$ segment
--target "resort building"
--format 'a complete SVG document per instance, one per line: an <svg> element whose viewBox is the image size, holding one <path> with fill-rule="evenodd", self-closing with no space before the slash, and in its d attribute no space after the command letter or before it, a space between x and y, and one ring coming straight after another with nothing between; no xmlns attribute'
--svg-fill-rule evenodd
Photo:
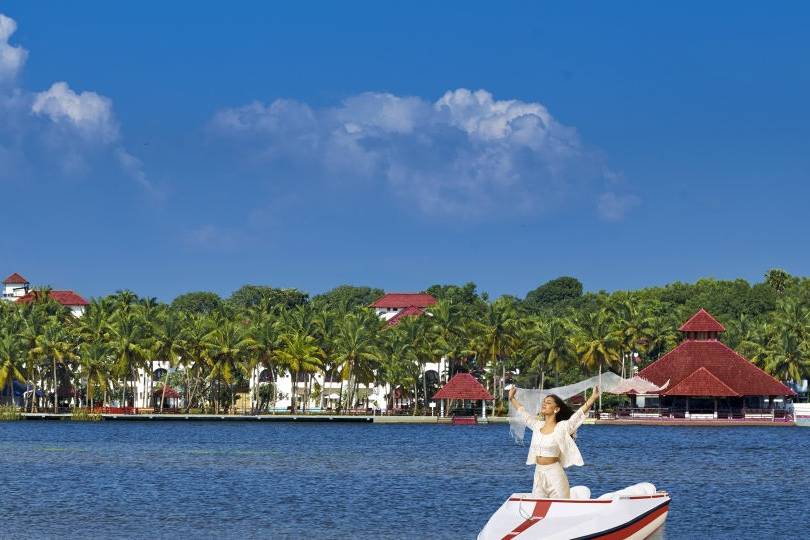
<svg viewBox="0 0 810 540"><path fill-rule="evenodd" d="M3 280L3 300L9 301L13 301L28 294L30 288L30 284L26 278L15 272Z"/></svg>
<svg viewBox="0 0 810 540"><path fill-rule="evenodd" d="M296 411L315 409L336 409L347 390L349 382L341 379L339 374L301 374L294 378L291 373L260 367L250 375L248 386L237 390L236 407L238 411L251 409L251 402L260 403L267 397L262 388L273 383L272 401L268 408L284 412L291 408L294 399ZM434 297L426 293L388 293L378 299L370 306L380 318L386 321L389 326L394 326L406 317L430 315L428 308L437 302ZM153 361L149 370L139 370L136 382L136 401L134 406L141 408L158 407L161 395L162 383L169 368L168 361ZM386 411L391 394L397 402L401 391L386 384L360 384L355 395L356 407ZM439 385L440 375L445 376L445 359L424 365L428 389ZM166 395L173 397L165 406L170 407L183 401L177 397L176 390L169 387Z"/></svg>
<svg viewBox="0 0 810 540"><path fill-rule="evenodd" d="M85 299L73 291L69 290L50 290L49 297L70 310L71 314L77 317L81 317L89 304ZM29 303L34 301L35 297L35 292L31 291L26 294L16 299L16 303Z"/></svg>
<svg viewBox="0 0 810 540"><path fill-rule="evenodd" d="M432 295L425 293L388 293L383 296L370 305L375 311L378 316L387 321L389 325L395 325L403 318L409 316L420 316L425 314L427 308L437 303L436 299Z"/></svg>
<svg viewBox="0 0 810 540"><path fill-rule="evenodd" d="M784 413L785 398L796 395L794 391L718 340L719 334L725 331L725 327L702 308L678 329L684 336L684 340L674 349L639 372L639 376L659 386L669 383L659 394L631 396L633 416L668 416L676 418L710 419L721 418L772 418Z"/></svg>
<svg viewBox="0 0 810 540"><path fill-rule="evenodd" d="M21 303L31 303L35 298L35 292L31 290L30 282L18 273L15 272L3 280L3 300ZM90 305L86 300L72 290L50 290L49 297L69 309L74 316L79 317L83 315L87 305Z"/></svg>

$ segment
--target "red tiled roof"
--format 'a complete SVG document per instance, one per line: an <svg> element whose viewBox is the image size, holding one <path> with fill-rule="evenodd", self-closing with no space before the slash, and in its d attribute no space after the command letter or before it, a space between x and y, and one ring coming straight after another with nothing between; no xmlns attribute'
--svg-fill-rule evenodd
<svg viewBox="0 0 810 540"><path fill-rule="evenodd" d="M434 399L452 399L475 400L492 400L494 399L484 387L469 373L458 373L442 388L431 398Z"/></svg>
<svg viewBox="0 0 810 540"><path fill-rule="evenodd" d="M663 392L663 395L674 396L706 396L729 397L739 397L739 394L730 388L710 372L704 367L700 367L674 386Z"/></svg>
<svg viewBox="0 0 810 540"><path fill-rule="evenodd" d="M702 367L739 396L775 396L794 395L793 391L718 340L685 340L674 349L649 366L640 371L638 375L660 386L669 380L671 385L665 394L669 394L684 380Z"/></svg>
<svg viewBox="0 0 810 540"><path fill-rule="evenodd" d="M2 284L24 284L29 283L27 279L15 272L3 280Z"/></svg>
<svg viewBox="0 0 810 540"><path fill-rule="evenodd" d="M422 308L427 307L436 303L436 299L431 295L426 293L387 293L372 304L371 307L378 308L403 308L412 306Z"/></svg>
<svg viewBox="0 0 810 540"><path fill-rule="evenodd" d="M724 332L726 328L706 311L702 308L678 329L682 332Z"/></svg>
<svg viewBox="0 0 810 540"><path fill-rule="evenodd" d="M167 386L166 389L165 398L169 398L174 399L181 397L180 396L177 390L170 386ZM163 385L157 388L153 392L155 396L160 397L163 393Z"/></svg>
<svg viewBox="0 0 810 540"><path fill-rule="evenodd" d="M49 296L57 302L65 306L85 306L90 304L86 300L74 292L72 291L50 291ZM36 291L32 291L16 300L19 303L31 303L36 297Z"/></svg>
<svg viewBox="0 0 810 540"><path fill-rule="evenodd" d="M424 314L424 309L417 307L413 306L409 306L397 313L397 314L387 321L387 326L393 326L397 324L404 318L408 316L420 316Z"/></svg>

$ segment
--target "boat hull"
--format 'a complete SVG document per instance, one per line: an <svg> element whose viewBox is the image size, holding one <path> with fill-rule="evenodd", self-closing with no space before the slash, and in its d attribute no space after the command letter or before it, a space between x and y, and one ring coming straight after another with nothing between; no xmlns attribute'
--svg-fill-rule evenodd
<svg viewBox="0 0 810 540"><path fill-rule="evenodd" d="M495 513L478 536L479 540L526 540L535 539L556 540L589 539L612 540L641 540L649 537L662 527L668 515L670 499L666 493L660 492L653 495L612 499L540 499L527 494L513 494Z"/></svg>

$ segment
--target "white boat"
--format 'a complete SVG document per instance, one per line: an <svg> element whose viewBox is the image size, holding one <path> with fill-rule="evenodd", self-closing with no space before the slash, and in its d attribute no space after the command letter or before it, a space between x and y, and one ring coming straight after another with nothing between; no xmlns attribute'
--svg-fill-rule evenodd
<svg viewBox="0 0 810 540"><path fill-rule="evenodd" d="M628 539L639 540L648 538L661 528L668 515L670 496L665 492L658 491L650 484L637 484L652 487L651 494L633 495L635 486L594 499L550 499L534 497L530 494L516 493L509 497L490 519L478 536L479 540L522 540L537 539L552 540L597 539L609 540Z"/></svg>
<svg viewBox="0 0 810 540"><path fill-rule="evenodd" d="M810 403L793 403L793 407L794 421L797 426L810 427Z"/></svg>

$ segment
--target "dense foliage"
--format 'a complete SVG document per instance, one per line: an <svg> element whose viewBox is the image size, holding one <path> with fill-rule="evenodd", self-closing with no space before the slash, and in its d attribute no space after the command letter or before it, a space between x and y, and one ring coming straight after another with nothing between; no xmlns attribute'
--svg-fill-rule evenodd
<svg viewBox="0 0 810 540"><path fill-rule="evenodd" d="M476 374L497 397L512 377L522 386L564 384L606 368L621 372L646 365L676 345L680 337L676 329L702 306L728 328L721 339L780 380L799 380L810 375L810 280L772 269L760 284L709 279L632 291L585 293L576 278L562 277L543 284L522 299L507 295L491 301L473 285L434 285L426 290L439 300L427 316L406 319L389 328L367 306L383 292L369 287L342 286L313 298L299 290L245 285L226 300L211 292L188 292L168 305L124 291L92 301L83 317L75 318L48 297L47 290L37 290L32 304L0 303L0 385L10 397L13 379L57 395L48 401L53 407L71 397L84 403L132 403L139 368L151 372L151 361L162 360L170 364L158 386L181 390L186 406L217 411L231 407L237 390L244 389L248 378L269 372L268 383L250 399L255 411L278 399L272 383L282 374L290 373L296 382L305 382L306 395L318 402L325 392L311 378L316 372L341 385L341 408L358 403L359 385L387 382L395 389L386 399L413 398L421 408L439 383L426 372L425 365L446 357L450 375L461 369ZM37 400L28 399L24 406L34 409Z"/></svg>

